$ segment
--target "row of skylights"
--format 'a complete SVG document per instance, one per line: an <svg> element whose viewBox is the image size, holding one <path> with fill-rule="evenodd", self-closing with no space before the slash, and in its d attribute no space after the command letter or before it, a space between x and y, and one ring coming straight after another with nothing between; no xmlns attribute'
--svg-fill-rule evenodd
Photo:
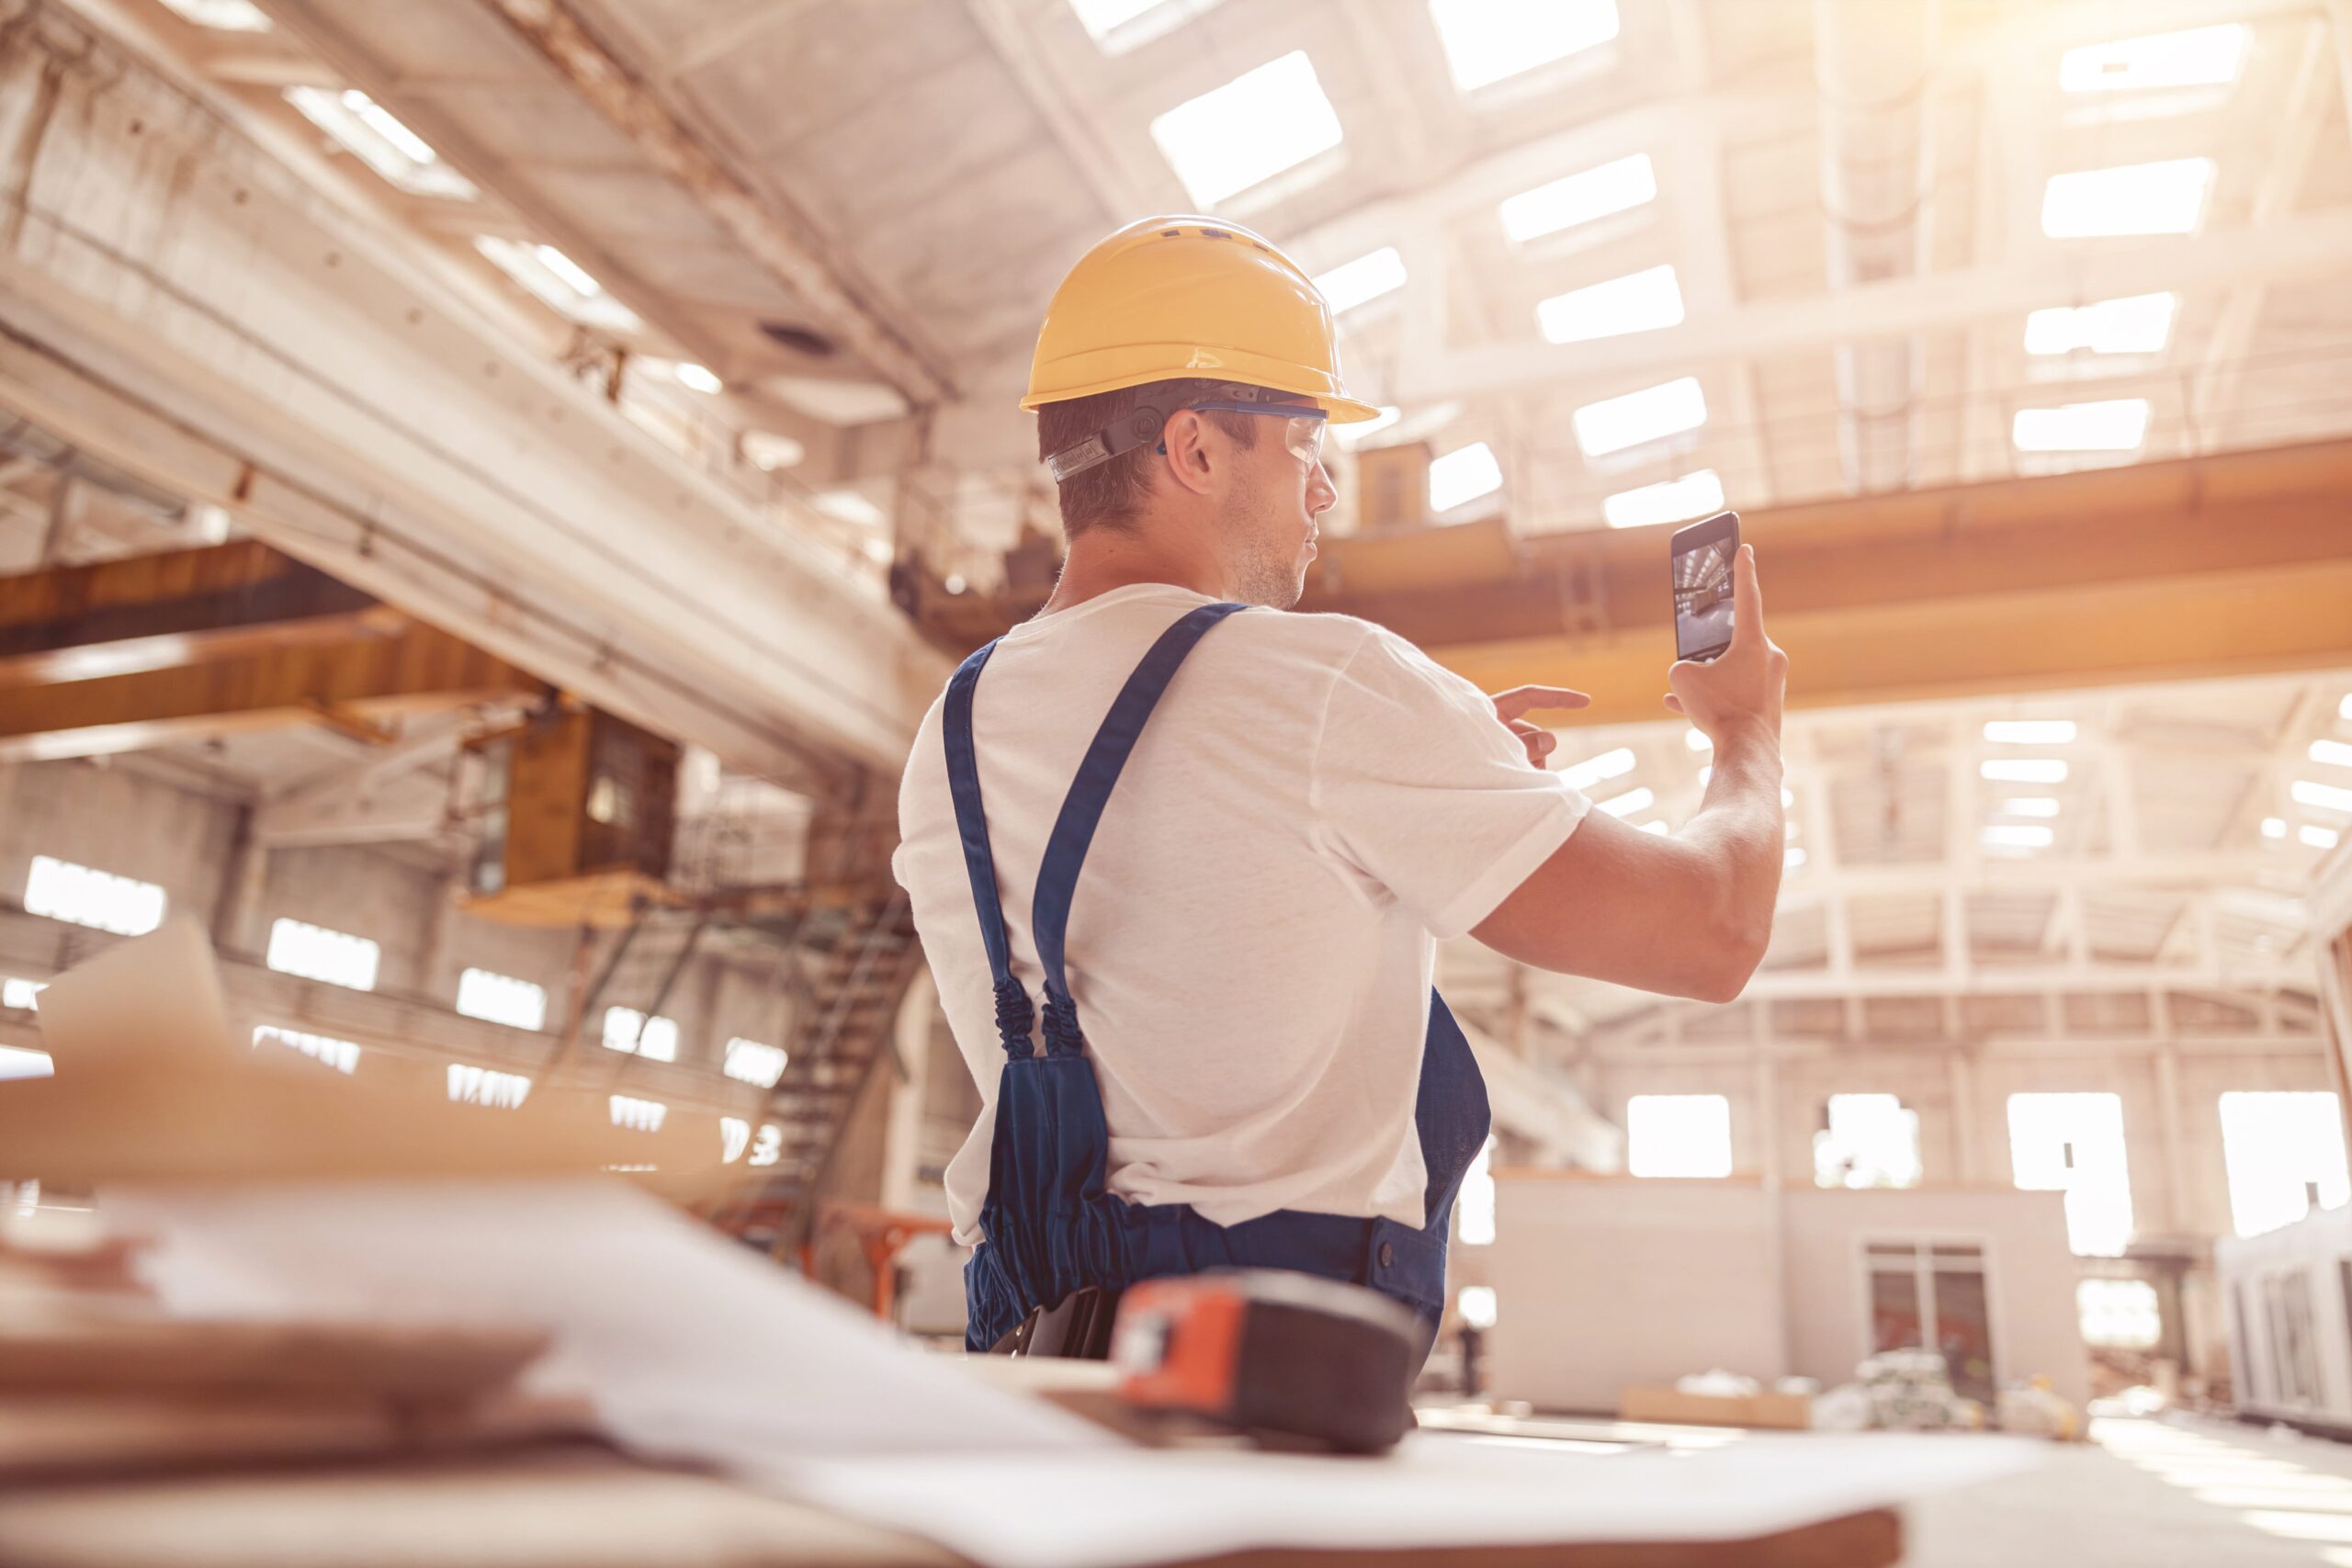
<svg viewBox="0 0 2352 1568"><path fill-rule="evenodd" d="M522 288L561 315L582 324L619 332L635 332L643 325L639 318L604 289L600 283L562 252L549 245L484 234L474 239L476 249Z"/></svg>
<svg viewBox="0 0 2352 1568"><path fill-rule="evenodd" d="M1708 418L1704 395L1696 378L1688 377L1580 407L1574 412L1572 423L1580 449L1588 457L1602 457L1699 428Z"/></svg>
<svg viewBox="0 0 2352 1568"><path fill-rule="evenodd" d="M1400 253L1394 246L1382 248L1312 278L1335 315L1343 313L1400 288L1408 277Z"/></svg>
<svg viewBox="0 0 2352 1568"><path fill-rule="evenodd" d="M1429 8L1453 82L1466 94L1608 43L1618 36L1621 25L1615 0L1430 0Z"/></svg>
<svg viewBox="0 0 2352 1568"><path fill-rule="evenodd" d="M164 5L190 23L217 30L253 33L267 32L273 27L268 17L248 0L163 0Z"/></svg>
<svg viewBox="0 0 2352 1568"><path fill-rule="evenodd" d="M480 193L469 181L444 163L431 145L367 95L356 90L297 85L285 90L285 99L335 142L366 163L376 174L398 188L417 195L460 200L473 200Z"/></svg>

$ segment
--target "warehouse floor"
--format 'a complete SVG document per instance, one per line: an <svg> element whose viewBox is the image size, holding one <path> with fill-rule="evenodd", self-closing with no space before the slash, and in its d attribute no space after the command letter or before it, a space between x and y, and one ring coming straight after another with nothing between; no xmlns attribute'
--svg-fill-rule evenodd
<svg viewBox="0 0 2352 1568"><path fill-rule="evenodd" d="M2165 1421L2109 1419L2094 1423L2092 1444L2055 1447L2050 1462L2036 1472L1928 1501L1911 1510L1909 1568L2352 1568L2352 1446L2218 1421L2182 1417Z"/></svg>

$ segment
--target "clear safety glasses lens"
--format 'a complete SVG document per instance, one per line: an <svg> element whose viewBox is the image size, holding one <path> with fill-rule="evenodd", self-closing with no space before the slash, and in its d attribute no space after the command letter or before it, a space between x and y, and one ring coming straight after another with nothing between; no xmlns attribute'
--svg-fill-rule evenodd
<svg viewBox="0 0 2352 1568"><path fill-rule="evenodd" d="M1284 444L1291 453L1310 468L1318 461L1321 455L1327 421L1319 415L1316 417L1293 417L1286 421L1284 428Z"/></svg>

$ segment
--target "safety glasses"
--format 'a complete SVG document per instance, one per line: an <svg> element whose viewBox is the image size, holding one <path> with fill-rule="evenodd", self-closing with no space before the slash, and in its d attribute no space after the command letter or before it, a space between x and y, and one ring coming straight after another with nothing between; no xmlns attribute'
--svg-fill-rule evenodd
<svg viewBox="0 0 2352 1568"><path fill-rule="evenodd" d="M1166 410L1143 404L1124 420L1046 459L1048 470L1057 483L1146 444L1164 453L1160 436L1167 419L1183 409L1223 412L1284 419L1283 446L1310 468L1320 459L1327 412L1318 408L1271 400L1275 395L1250 386L1228 384L1217 389L1235 394L1230 398L1183 403Z"/></svg>

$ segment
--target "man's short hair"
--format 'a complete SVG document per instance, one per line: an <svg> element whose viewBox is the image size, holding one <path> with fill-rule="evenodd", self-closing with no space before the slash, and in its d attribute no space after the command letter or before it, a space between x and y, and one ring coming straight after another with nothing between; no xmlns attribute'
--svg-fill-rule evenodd
<svg viewBox="0 0 2352 1568"><path fill-rule="evenodd" d="M1125 419L1145 402L1165 409L1216 397L1227 381L1178 378L1043 405L1036 411L1040 462ZM1150 491L1154 446L1142 446L1072 476L1059 485L1059 503L1066 536L1072 540L1091 528L1130 532ZM1213 410L1204 414L1243 448L1255 446L1258 420L1244 414Z"/></svg>

